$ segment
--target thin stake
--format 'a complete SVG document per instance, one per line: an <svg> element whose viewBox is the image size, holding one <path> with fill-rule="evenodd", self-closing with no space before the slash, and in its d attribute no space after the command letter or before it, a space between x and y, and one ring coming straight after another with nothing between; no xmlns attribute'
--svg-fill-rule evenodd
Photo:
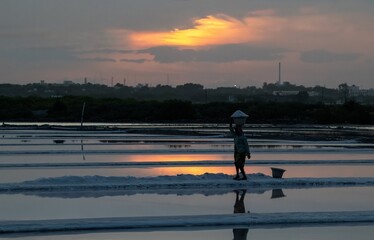
<svg viewBox="0 0 374 240"><path fill-rule="evenodd" d="M86 103L84 102L83 104L81 116L81 129L83 129L83 120L85 107Z"/></svg>

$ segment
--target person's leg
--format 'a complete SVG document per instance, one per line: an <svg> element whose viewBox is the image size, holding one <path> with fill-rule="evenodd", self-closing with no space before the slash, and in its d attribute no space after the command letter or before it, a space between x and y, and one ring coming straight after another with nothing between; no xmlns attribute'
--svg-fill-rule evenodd
<svg viewBox="0 0 374 240"><path fill-rule="evenodd" d="M244 169L245 161L246 154L245 153L241 153L239 157L238 155L238 166L240 171L242 175L242 178L240 178L244 180L247 179L246 174Z"/></svg>
<svg viewBox="0 0 374 240"><path fill-rule="evenodd" d="M236 177L235 175L234 179L239 179L240 178L239 174L239 170L240 170L238 165L236 161L235 163Z"/></svg>
<svg viewBox="0 0 374 240"><path fill-rule="evenodd" d="M238 159L237 160L238 156L237 152L234 152L234 163L236 172L236 176L233 178L236 180L240 178L239 174L239 170Z"/></svg>
<svg viewBox="0 0 374 240"><path fill-rule="evenodd" d="M247 179L246 174L244 168L244 164L240 166L240 170L243 177L241 178L243 179Z"/></svg>

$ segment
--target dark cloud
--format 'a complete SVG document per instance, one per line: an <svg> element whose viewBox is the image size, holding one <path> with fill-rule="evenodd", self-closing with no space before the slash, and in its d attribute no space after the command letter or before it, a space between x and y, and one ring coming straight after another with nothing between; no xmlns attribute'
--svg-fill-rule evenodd
<svg viewBox="0 0 374 240"><path fill-rule="evenodd" d="M117 60L109 58L80 58L77 60L92 62L117 62Z"/></svg>
<svg viewBox="0 0 374 240"><path fill-rule="evenodd" d="M124 62L135 63L143 63L149 60L145 59L121 59L120 62Z"/></svg>
<svg viewBox="0 0 374 240"><path fill-rule="evenodd" d="M264 48L256 47L240 44L231 44L229 45L224 45L218 46L208 49L201 50L185 49L179 49L175 47L156 47L138 51L138 53L146 53L150 54L154 56L154 61L162 63L185 62L212 62L219 63L239 61L268 61L277 60L281 59L286 51L282 49L268 48Z"/></svg>
<svg viewBox="0 0 374 240"><path fill-rule="evenodd" d="M78 51L75 53L82 54L117 54L115 53L124 54L132 53L135 51L131 50L115 49L95 49L93 50Z"/></svg>
<svg viewBox="0 0 374 240"><path fill-rule="evenodd" d="M83 52L77 51L73 47L61 46L55 47L42 47L24 48L5 50L0 51L0 56L5 59L12 60L31 62L41 62L46 61L50 62L57 61L62 61L69 62L76 61L99 62L116 62L116 60L111 58L103 58L99 57L89 58L84 58L77 56Z"/></svg>
<svg viewBox="0 0 374 240"><path fill-rule="evenodd" d="M162 63L184 62L188 62L197 60L197 53L196 51L191 49L183 50L179 50L178 48L174 47L160 46L162 47L156 47L138 51L138 53L146 53L150 54L154 56L154 61Z"/></svg>
<svg viewBox="0 0 374 240"><path fill-rule="evenodd" d="M24 61L68 61L76 60L77 59L75 55L73 47L59 46L54 47L37 47L23 48L11 49L1 50L0 55L4 58L11 60Z"/></svg>
<svg viewBox="0 0 374 240"><path fill-rule="evenodd" d="M356 60L359 56L359 54L351 53L337 53L331 52L324 50L311 50L313 51L309 51L301 52L300 56L300 60L304 62L311 63L324 63L342 61L352 61Z"/></svg>

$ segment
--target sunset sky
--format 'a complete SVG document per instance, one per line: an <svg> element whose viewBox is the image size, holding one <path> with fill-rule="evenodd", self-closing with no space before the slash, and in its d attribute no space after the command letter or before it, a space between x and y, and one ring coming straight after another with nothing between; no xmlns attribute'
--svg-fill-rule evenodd
<svg viewBox="0 0 374 240"><path fill-rule="evenodd" d="M0 83L10 83L19 84L35 82L60 83L64 80L72 80L81 84L86 76L89 82L110 85L112 77L115 83L124 83L125 78L127 85L134 86L140 83L152 86L169 84L174 86L186 83L199 83L209 88L233 86L261 86L265 82L276 82L278 77L278 62L282 62L282 80L298 85L313 86L318 85L335 88L341 83L354 84L362 88L374 88L374 1L368 0L176 0L0 0Z"/></svg>

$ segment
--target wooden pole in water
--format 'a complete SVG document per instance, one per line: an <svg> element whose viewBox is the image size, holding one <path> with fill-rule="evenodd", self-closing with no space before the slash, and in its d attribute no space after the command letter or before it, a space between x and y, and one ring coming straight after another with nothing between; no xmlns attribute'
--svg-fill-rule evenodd
<svg viewBox="0 0 374 240"><path fill-rule="evenodd" d="M81 129L83 129L83 120L85 107L86 103L84 102L83 104L81 116Z"/></svg>

